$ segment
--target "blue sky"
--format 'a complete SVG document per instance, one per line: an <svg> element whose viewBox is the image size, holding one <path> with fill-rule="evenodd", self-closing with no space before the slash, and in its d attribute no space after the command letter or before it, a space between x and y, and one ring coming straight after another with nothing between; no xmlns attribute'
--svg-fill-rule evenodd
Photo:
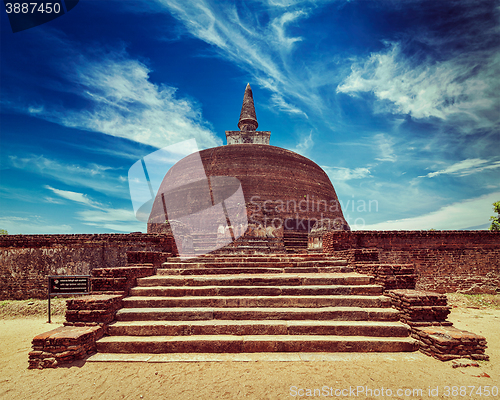
<svg viewBox="0 0 500 400"><path fill-rule="evenodd" d="M352 229L487 229L493 202L500 199L500 2L491 0L349 0L258 0L236 1L194 0L81 0L71 12L45 24L12 34L6 12L1 12L0 84L1 96L0 228L12 233L93 233L146 231L145 223L135 220L127 180L128 170L134 163L159 148L194 138L200 149L226 144L224 130L236 130L246 82L252 85L260 130L271 130L271 144L292 150L312 159L329 174Z"/></svg>

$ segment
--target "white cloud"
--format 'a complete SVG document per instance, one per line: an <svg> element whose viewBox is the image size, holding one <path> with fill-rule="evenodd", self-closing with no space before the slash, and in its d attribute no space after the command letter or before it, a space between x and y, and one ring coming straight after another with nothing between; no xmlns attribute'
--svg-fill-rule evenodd
<svg viewBox="0 0 500 400"><path fill-rule="evenodd" d="M64 106L48 100L43 104L32 104L31 99L19 104L3 98L2 104L9 108L68 127L99 132L160 148L190 138L195 138L201 148L214 147L222 144L222 140L213 133L208 123L204 121L200 107L191 101L180 97L176 88L151 82L150 77L151 70L146 64L130 57L124 50L117 49L104 52L98 48L82 50L78 55L77 45L59 38L49 36L48 40L58 39L58 43L69 55L67 59L53 60L50 68L60 68L59 78L64 80L53 86L51 90L71 91L73 95L83 98L86 104L84 108Z"/></svg>
<svg viewBox="0 0 500 400"><path fill-rule="evenodd" d="M441 170L429 173L424 176L430 178L441 175L452 175L465 176L480 172L486 170L500 168L500 160L492 163L490 161L477 158L474 159L468 159L458 162L447 167Z"/></svg>
<svg viewBox="0 0 500 400"><path fill-rule="evenodd" d="M362 92L372 92L379 100L387 102L378 106L386 112L409 114L416 118L426 118L433 117L450 121L458 120L467 121L475 127L493 127L500 119L498 111L500 105L498 95L500 88L500 53L494 52L459 55L448 60L436 62L426 61L420 63L404 55L401 44L391 43L387 50L372 54L367 60L353 64L351 73L337 88L337 92L353 95Z"/></svg>
<svg viewBox="0 0 500 400"><path fill-rule="evenodd" d="M80 220L86 225L95 226L105 230L119 231L121 232L146 231L146 225L136 219L134 212L130 209L114 209L93 200L85 194L76 192L57 189L47 185L46 188L50 190L55 194L65 199L90 207L91 209L76 212L76 218Z"/></svg>
<svg viewBox="0 0 500 400"><path fill-rule="evenodd" d="M383 161L394 162L397 160L397 156L395 155L393 147L394 143L394 139L385 134L381 133L374 136L374 141L378 148L380 153L380 157L374 159L379 161Z"/></svg>
<svg viewBox="0 0 500 400"><path fill-rule="evenodd" d="M146 65L123 54L114 53L104 59L94 60L87 59L77 65L75 74L70 77L80 88L92 105L89 111L77 110L54 116L64 125L101 132L114 136L128 139L160 148L166 145L194 137L201 147L212 147L221 144L204 122L200 110L188 100L177 98L175 88L153 84L149 79L150 70Z"/></svg>
<svg viewBox="0 0 500 400"><path fill-rule="evenodd" d="M123 232L132 232L136 231L143 232L147 230L146 224L137 220L132 210L128 209L106 209L105 208L98 210L88 210L80 211L76 213L79 219L86 225L95 226L102 229Z"/></svg>
<svg viewBox="0 0 500 400"><path fill-rule="evenodd" d="M275 93L270 96L272 97L271 98L272 108L276 108L281 111L283 111L290 114L297 114L302 115L307 118L308 118L307 114L297 107L290 104L286 102L280 94Z"/></svg>
<svg viewBox="0 0 500 400"><path fill-rule="evenodd" d="M47 185L46 184L45 188L49 189L55 194L63 198L92 207L97 208L102 207L102 204L93 201L89 199L87 195L81 193L69 191L64 190L56 189Z"/></svg>
<svg viewBox="0 0 500 400"><path fill-rule="evenodd" d="M314 145L314 142L312 136L312 131L306 136L304 136L302 140L297 144L296 148L291 151L293 151L297 153L305 156L308 152Z"/></svg>
<svg viewBox="0 0 500 400"><path fill-rule="evenodd" d="M266 24L262 24L263 18L242 5L244 11L240 10L234 5L229 5L211 0L156 0L179 20L183 23L191 35L212 45L217 53L251 74L256 83L274 93L272 103L285 112L301 114L303 110L285 101L283 97L304 103L315 110L323 107L312 83L316 77L307 76L302 68L298 68L291 56L295 46L303 38L291 36L288 27L299 19L307 17L310 11L330 1L270 1L263 3L267 9L266 15L271 17Z"/></svg>
<svg viewBox="0 0 500 400"><path fill-rule="evenodd" d="M69 224L63 224L57 225L48 223L44 218L36 215L31 215L28 217L20 217L8 216L0 217L0 229L6 229L10 235L19 234L59 234L72 233L73 229Z"/></svg>
<svg viewBox="0 0 500 400"><path fill-rule="evenodd" d="M333 1L331 0L257 0L271 7L278 7L287 8L292 7L297 5L312 6L317 6L323 3L328 3ZM351 0L345 0L348 2Z"/></svg>
<svg viewBox="0 0 500 400"><path fill-rule="evenodd" d="M28 155L24 157L14 156L9 156L9 160L12 167L32 172L43 176L47 176L72 186L83 186L105 194L123 198L128 198L128 187L110 171L114 170L110 167L92 163L87 166L83 166L76 164L68 164L39 155Z"/></svg>
<svg viewBox="0 0 500 400"><path fill-rule="evenodd" d="M496 192L481 197L454 203L443 207L436 211L416 217L379 223L365 226L363 229L370 230L427 230L431 229L444 230L460 230L467 229L488 224L490 216L492 215L492 204L500 199L500 192Z"/></svg>
<svg viewBox="0 0 500 400"><path fill-rule="evenodd" d="M292 47L295 42L303 40L299 37L287 37L286 32L286 25L303 16L307 14L302 10L291 12L287 12L283 14L279 17L273 20L272 25L271 25L275 33L275 37L277 41L279 46L283 46L288 50Z"/></svg>
<svg viewBox="0 0 500 400"><path fill-rule="evenodd" d="M354 179L360 179L365 178L370 176L370 169L362 167L353 169L341 167L334 167L322 166L322 167L328 175L335 187L335 183L339 181L346 181Z"/></svg>

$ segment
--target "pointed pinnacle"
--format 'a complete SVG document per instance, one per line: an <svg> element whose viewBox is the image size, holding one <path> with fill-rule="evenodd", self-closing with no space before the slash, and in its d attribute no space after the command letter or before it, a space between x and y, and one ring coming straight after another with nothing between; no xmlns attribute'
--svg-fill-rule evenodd
<svg viewBox="0 0 500 400"><path fill-rule="evenodd" d="M241 111L239 120L238 127L241 131L255 131L258 126L255 110L252 90L249 83L247 84L244 95L243 103Z"/></svg>

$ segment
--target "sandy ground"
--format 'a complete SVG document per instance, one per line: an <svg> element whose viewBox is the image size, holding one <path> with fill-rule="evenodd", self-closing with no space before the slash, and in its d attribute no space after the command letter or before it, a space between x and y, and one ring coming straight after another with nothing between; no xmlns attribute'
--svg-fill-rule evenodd
<svg viewBox="0 0 500 400"><path fill-rule="evenodd" d="M108 363L82 362L71 367L45 370L27 370L27 361L32 339L35 335L58 327L58 323L47 324L45 318L0 320L0 399L7 399L171 399L288 399L295 398L420 399L471 399L500 398L500 393L496 396L484 396L495 385L500 391L500 310L454 308L449 318L456 327L484 335L488 340L490 362L480 362L480 367L452 368L452 362L444 363L417 353L388 355L374 354L341 358L337 361L283 362L260 361L246 362L214 362L126 363L120 362ZM361 392L361 387L373 390L371 395ZM343 390L344 395L335 396L335 391ZM481 386L481 396L477 390ZM388 395L388 390L392 391L392 396Z"/></svg>

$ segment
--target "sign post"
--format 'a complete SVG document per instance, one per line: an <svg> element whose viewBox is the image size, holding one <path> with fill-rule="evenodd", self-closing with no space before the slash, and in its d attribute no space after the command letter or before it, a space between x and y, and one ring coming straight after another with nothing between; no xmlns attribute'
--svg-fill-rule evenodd
<svg viewBox="0 0 500 400"><path fill-rule="evenodd" d="M48 276L48 323L51 323L51 296L59 294L61 295L76 294L85 294L90 292L90 275L75 275L73 276Z"/></svg>

